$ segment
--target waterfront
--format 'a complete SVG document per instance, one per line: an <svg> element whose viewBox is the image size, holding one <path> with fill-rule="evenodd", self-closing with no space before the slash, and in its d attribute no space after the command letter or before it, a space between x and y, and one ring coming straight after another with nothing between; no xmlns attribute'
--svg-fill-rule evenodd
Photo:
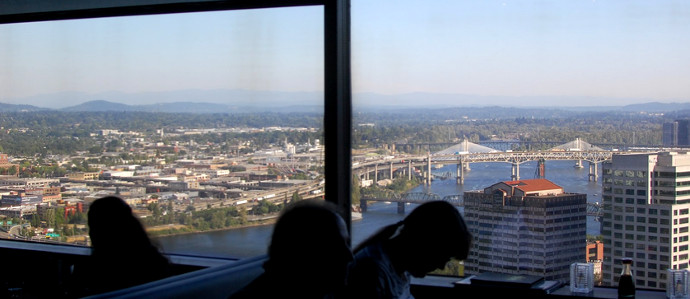
<svg viewBox="0 0 690 299"><path fill-rule="evenodd" d="M266 252L272 229L272 225L266 225L225 230L160 237L156 239L164 251L196 255L203 255L233 257L248 257ZM461 194L467 190L480 190L499 181L510 180L511 166L506 163L476 163L470 165L471 169L466 175L464 185L457 185L454 179L432 181L432 187L420 186L410 192L430 192L435 193L442 197L446 195ZM584 162L585 168L574 168L575 161L546 161L546 178L563 187L566 192L583 193L588 194L588 202L600 202L601 182L588 182L588 171ZM354 246L384 226L401 220L404 216L397 213L397 204L376 203L369 206L369 211L363 214L363 218L352 223L353 234L352 240ZM522 179L534 178L536 162L527 162L520 165ZM599 223L592 217L588 217L587 228L587 233L591 235L599 235ZM432 171L437 172L455 171L455 165L450 165ZM416 205L411 204L406 207L406 213L412 210Z"/></svg>

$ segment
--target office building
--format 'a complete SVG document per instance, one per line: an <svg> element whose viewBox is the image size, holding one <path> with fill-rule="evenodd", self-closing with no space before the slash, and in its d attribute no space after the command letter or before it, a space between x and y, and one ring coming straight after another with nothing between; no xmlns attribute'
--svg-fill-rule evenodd
<svg viewBox="0 0 690 299"><path fill-rule="evenodd" d="M662 129L662 141L663 145L668 147L677 146L690 146L690 120L685 119L683 120L676 120L673 122L668 123L664 123Z"/></svg>
<svg viewBox="0 0 690 299"><path fill-rule="evenodd" d="M604 245L603 284L615 286L622 270L621 258L632 258L637 288L666 289L666 269L684 269L688 267L688 247L690 210L690 156L686 153L665 152L650 154L628 154L614 155L611 162L604 163L603 170L602 196L604 211L602 230Z"/></svg>
<svg viewBox="0 0 690 299"><path fill-rule="evenodd" d="M465 219L474 237L473 247L465 264L465 273L474 274L489 272L542 276L550 280L567 280L569 276L569 267L572 262L586 262L586 194L566 193L563 188L545 179L532 179L500 182L480 191L464 192Z"/></svg>

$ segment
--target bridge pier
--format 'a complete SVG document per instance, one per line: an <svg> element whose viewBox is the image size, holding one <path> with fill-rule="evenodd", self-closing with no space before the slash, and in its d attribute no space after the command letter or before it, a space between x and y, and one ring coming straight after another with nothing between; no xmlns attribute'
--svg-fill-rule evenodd
<svg viewBox="0 0 690 299"><path fill-rule="evenodd" d="M394 174L393 161L391 161L389 167L390 165L390 179L393 180L394 178L393 176Z"/></svg>
<svg viewBox="0 0 690 299"><path fill-rule="evenodd" d="M431 159L430 155L428 155L427 162L427 176L426 174L427 181L427 185L430 186L431 186L432 175L431 174Z"/></svg>
<svg viewBox="0 0 690 299"><path fill-rule="evenodd" d="M465 163L459 162L461 163L457 164L456 175L456 184L460 185L464 184L464 169L463 164Z"/></svg>
<svg viewBox="0 0 690 299"><path fill-rule="evenodd" d="M398 214L404 214L405 212L405 202L398 202L397 205L398 205L397 210Z"/></svg>
<svg viewBox="0 0 690 299"><path fill-rule="evenodd" d="M412 178L412 171L411 160L408 160L408 180L411 180Z"/></svg>
<svg viewBox="0 0 690 299"><path fill-rule="evenodd" d="M588 180L591 181L597 182L598 180L598 166L596 162L589 162L589 169Z"/></svg>
<svg viewBox="0 0 690 299"><path fill-rule="evenodd" d="M378 164L375 164L374 176L374 180L373 183L376 184L377 184L378 180Z"/></svg>
<svg viewBox="0 0 690 299"><path fill-rule="evenodd" d="M511 171L511 180L515 180L514 181L520 180L519 167L519 163L515 162L512 164Z"/></svg>
<svg viewBox="0 0 690 299"><path fill-rule="evenodd" d="M545 178L545 160L543 159L539 159L538 161L536 173L536 177L539 178Z"/></svg>
<svg viewBox="0 0 690 299"><path fill-rule="evenodd" d="M362 213L367 212L367 201L363 199L360 199L360 208Z"/></svg>

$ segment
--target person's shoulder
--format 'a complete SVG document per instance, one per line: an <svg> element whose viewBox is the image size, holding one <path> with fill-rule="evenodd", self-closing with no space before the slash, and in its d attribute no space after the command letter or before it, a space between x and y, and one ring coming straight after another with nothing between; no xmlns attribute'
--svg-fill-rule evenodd
<svg viewBox="0 0 690 299"><path fill-rule="evenodd" d="M376 259L382 259L384 255L383 249L381 244L379 243L375 243L361 249L354 254L356 260L357 259L363 259L367 258Z"/></svg>
<svg viewBox="0 0 690 299"><path fill-rule="evenodd" d="M265 274L262 274L246 286L230 296L229 299L238 299L261 298L267 298L270 294L271 290L273 290L276 288L272 288L266 278Z"/></svg>
<svg viewBox="0 0 690 299"><path fill-rule="evenodd" d="M390 279L386 267L380 260L370 256L360 256L352 262L348 277L347 295L351 298L389 298L390 290Z"/></svg>
<svg viewBox="0 0 690 299"><path fill-rule="evenodd" d="M387 263L387 259L383 258L377 251L376 249L370 250L372 248L364 248L355 255L355 259L350 266L349 275L353 280L375 281L381 279L381 277L385 277L389 267Z"/></svg>
<svg viewBox="0 0 690 299"><path fill-rule="evenodd" d="M381 266L380 260L374 257L370 256L360 256L355 258L355 260L351 263L351 267L353 268L362 269L368 269L381 268L382 264Z"/></svg>

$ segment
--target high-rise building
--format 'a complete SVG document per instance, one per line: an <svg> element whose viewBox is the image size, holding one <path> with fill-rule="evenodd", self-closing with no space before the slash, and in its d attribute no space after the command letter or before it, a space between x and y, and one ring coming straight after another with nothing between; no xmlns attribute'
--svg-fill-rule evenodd
<svg viewBox="0 0 690 299"><path fill-rule="evenodd" d="M602 228L604 243L603 284L616 286L622 269L621 258L632 258L636 287L666 289L666 269L684 269L688 267L690 215L690 156L686 153L664 152L653 154L626 154L614 155L611 162L603 163L603 189L602 194L604 213Z"/></svg>
<svg viewBox="0 0 690 299"><path fill-rule="evenodd" d="M678 124L677 122L674 122L670 123L664 123L662 129L662 142L663 146L665 146L669 147L678 145Z"/></svg>
<svg viewBox="0 0 690 299"><path fill-rule="evenodd" d="M664 123L662 129L662 142L664 146L690 146L690 120L684 119L682 120L676 120L670 123Z"/></svg>
<svg viewBox="0 0 690 299"><path fill-rule="evenodd" d="M480 191L464 192L465 220L474 237L473 247L465 264L465 273L474 274L489 272L542 276L551 280L567 280L569 276L569 265L574 262L586 262L586 194L566 193L563 188L545 179L532 179L500 182Z"/></svg>

